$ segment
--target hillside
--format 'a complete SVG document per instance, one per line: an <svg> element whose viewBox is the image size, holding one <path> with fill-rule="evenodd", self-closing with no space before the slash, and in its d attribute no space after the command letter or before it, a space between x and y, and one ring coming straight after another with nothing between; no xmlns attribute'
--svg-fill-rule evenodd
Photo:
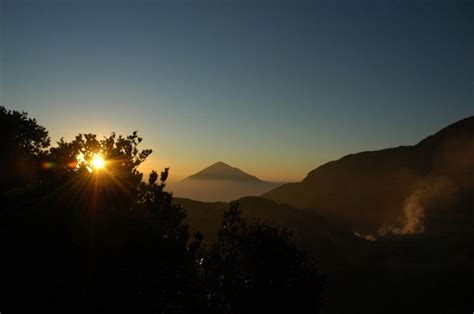
<svg viewBox="0 0 474 314"><path fill-rule="evenodd" d="M299 208L310 208L325 216L341 220L350 225L354 232L382 234L388 233L401 234L411 234L430 231L425 226L425 217L436 210L455 207L457 203L464 202L464 197L474 188L474 117L469 117L445 128L415 145L361 153L346 156L336 161L329 162L310 172L302 182L283 185L263 195L263 197Z"/></svg>

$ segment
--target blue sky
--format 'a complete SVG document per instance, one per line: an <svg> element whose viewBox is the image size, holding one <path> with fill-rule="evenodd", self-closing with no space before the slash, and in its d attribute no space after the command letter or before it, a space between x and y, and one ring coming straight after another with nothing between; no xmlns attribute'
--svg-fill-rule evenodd
<svg viewBox="0 0 474 314"><path fill-rule="evenodd" d="M474 1L399 1L377 0L345 1L209 1L85 1L67 0L45 1L1 0L1 70L0 104L9 108L27 111L49 129L54 141L63 136L67 139L80 132L92 132L105 135L113 131L126 134L136 129L145 138L144 146L154 148L154 153L147 164L150 169L171 166L172 178L181 178L220 159L267 180L300 180L309 171L322 163L354 152L415 143L441 128L474 113Z"/></svg>

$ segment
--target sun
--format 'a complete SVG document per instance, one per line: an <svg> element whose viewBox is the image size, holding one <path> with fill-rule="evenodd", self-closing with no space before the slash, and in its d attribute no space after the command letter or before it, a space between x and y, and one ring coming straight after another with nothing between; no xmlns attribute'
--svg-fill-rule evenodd
<svg viewBox="0 0 474 314"><path fill-rule="evenodd" d="M91 162L92 165L95 170L98 170L104 168L105 164L105 160L100 155L96 154L93 158Z"/></svg>

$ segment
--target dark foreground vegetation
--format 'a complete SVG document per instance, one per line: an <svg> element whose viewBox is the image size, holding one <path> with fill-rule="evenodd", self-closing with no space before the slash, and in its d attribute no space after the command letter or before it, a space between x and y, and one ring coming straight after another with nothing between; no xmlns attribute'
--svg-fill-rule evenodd
<svg viewBox="0 0 474 314"><path fill-rule="evenodd" d="M176 198L164 191L169 169L143 177L137 168L152 152L138 149L141 141L136 132L126 137L112 135L102 140L91 134L79 135L69 142L63 140L51 147L47 131L27 115L0 107L0 285L0 312L5 313L41 312L84 313L373 313L472 313L474 306L472 295L474 278L474 117L465 119L433 135L416 146L352 155L314 170L301 183L285 185L261 197L246 197L230 203L208 203ZM93 162L98 153L107 161L103 169L96 169Z"/></svg>
<svg viewBox="0 0 474 314"><path fill-rule="evenodd" d="M137 167L151 154L151 150L139 150L140 139L136 133L126 137L113 135L99 140L94 134L80 134L70 142L62 140L51 148L47 130L25 114L0 108L0 240L1 247L0 270L1 286L0 309L3 313L36 312L87 313L97 312L148 313L235 313L318 312L321 305L321 292L324 285L314 261L298 250L292 240L291 233L274 225L260 221L248 221L242 217L238 203L231 203L229 208L223 212L217 238L210 245L204 245L202 233L191 235L188 226L183 223L186 213L181 206L173 202L172 195L164 191L168 168L161 173L153 172L144 181ZM104 169L95 169L91 161L99 154L107 161Z"/></svg>

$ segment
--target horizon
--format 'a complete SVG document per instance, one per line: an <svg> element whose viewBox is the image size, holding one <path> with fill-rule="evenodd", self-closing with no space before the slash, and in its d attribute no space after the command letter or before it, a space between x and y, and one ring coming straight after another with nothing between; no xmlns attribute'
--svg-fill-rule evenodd
<svg viewBox="0 0 474 314"><path fill-rule="evenodd" d="M170 181L180 180L220 160L267 181L293 182L302 180L308 172L325 163L351 153L414 144L443 127L474 114L473 101L474 43L473 4L466 1L395 2L391 1L300 1L296 2L236 1L159 2L137 1L18 1L2 0L1 5L1 72L0 104L10 109L26 111L49 130L53 143L61 138L70 139L78 133L94 133L105 136L113 132L126 135L137 129L143 140L142 148L153 148L153 153L142 167L146 171L170 167Z"/></svg>
<svg viewBox="0 0 474 314"><path fill-rule="evenodd" d="M334 156L334 158L323 161L307 171L301 178L297 178L293 180L282 180L274 179L276 180L269 179L260 176L243 168L238 165L230 163L225 160L217 160L206 163L199 164L194 168L189 167L189 172L176 175L173 175L173 169L165 161L161 161L154 160L153 155L155 149L145 162L140 165L139 169L144 175L144 181L150 172L154 170L159 172L165 168L170 168L170 175L168 181L170 183L174 183L179 182L206 169L211 166L218 163L223 163L231 167L236 168L250 175L254 175L259 179L267 182L282 183L300 182L306 177L308 173L329 162L338 160L346 156L359 153L376 151L404 146L413 146L430 136L455 123L474 116L474 114L470 116L467 116L448 124L440 127L429 134L427 134L421 138L414 141L414 142L365 150L349 152L342 155ZM84 134L88 132L78 132L69 138L63 137L65 141L70 141L74 139L74 136L80 133ZM51 147L56 147L56 142L60 140L60 138L56 140L51 137ZM96 134L100 139L111 134ZM21 112L23 110L17 109L13 109ZM117 133L117 135L126 135L128 134L123 134ZM142 148L151 148L149 147L143 146ZM30 115L30 117L35 118L34 116ZM37 122L41 124L41 120ZM145 138L143 142L147 142ZM255 172L259 172L257 168ZM161 167L156 165L161 165Z"/></svg>
<svg viewBox="0 0 474 314"><path fill-rule="evenodd" d="M0 242L0 276L3 285L0 312L225 314L296 313L326 314L474 313L474 71L474 0L0 0Z"/></svg>

